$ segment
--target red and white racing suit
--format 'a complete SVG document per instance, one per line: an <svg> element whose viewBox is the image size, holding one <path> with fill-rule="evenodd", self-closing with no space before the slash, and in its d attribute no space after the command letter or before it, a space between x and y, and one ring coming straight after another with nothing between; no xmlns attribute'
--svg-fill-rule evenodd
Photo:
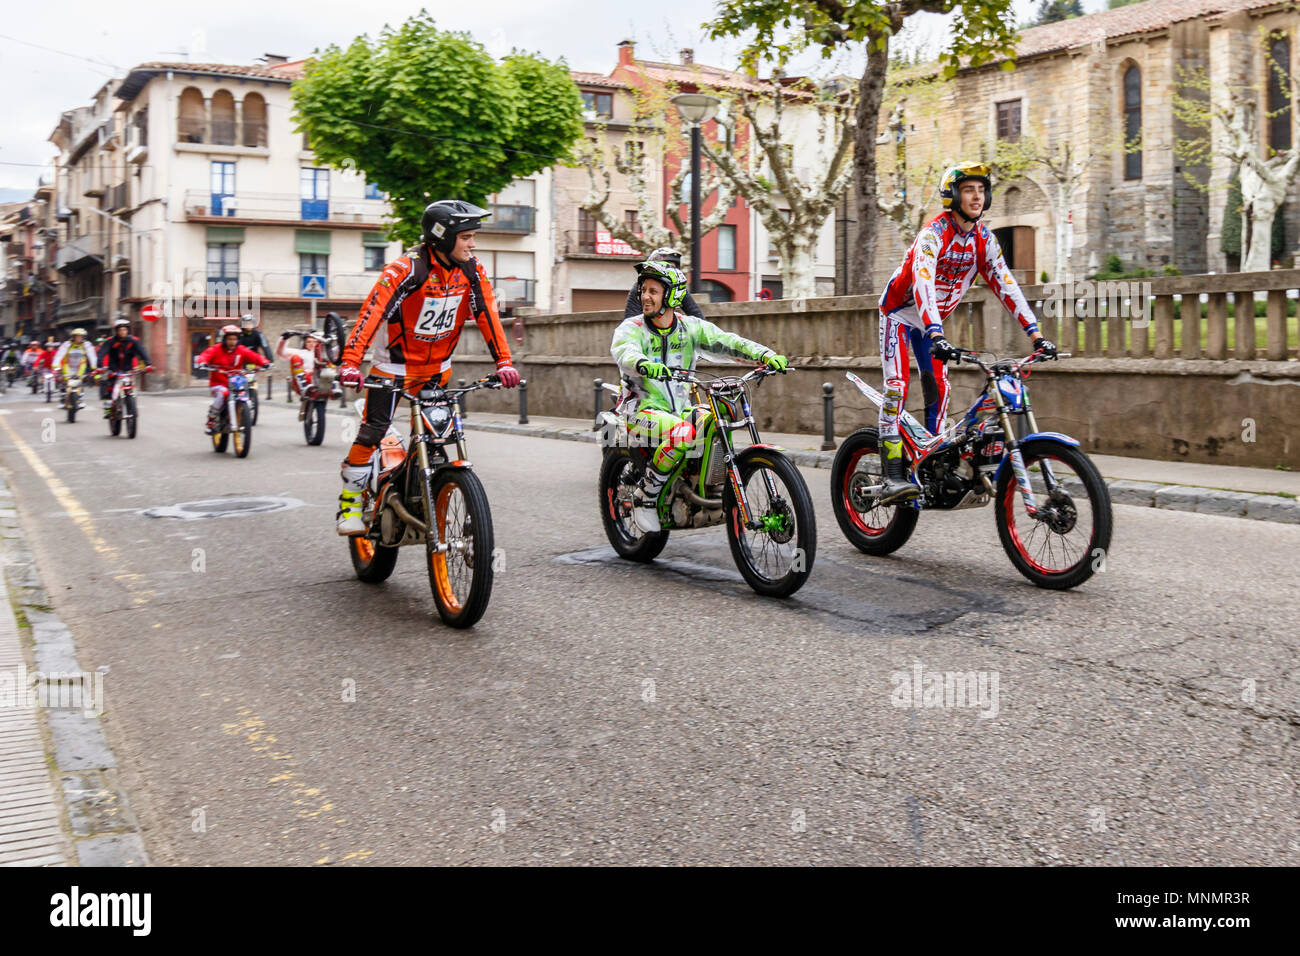
<svg viewBox="0 0 1300 956"><path fill-rule="evenodd" d="M881 439L898 439L898 420L906 399L909 375L909 347L915 350L926 401L926 428L937 433L946 414L950 392L945 364L930 355L930 335L943 330L943 322L958 305L977 274L983 277L993 293L1032 338L1038 331L1036 321L1023 294L1007 266L996 238L984 223L978 222L964 235L948 211L933 219L916 238L898 269L891 276L880 299L880 344L885 400L878 419Z"/></svg>
<svg viewBox="0 0 1300 956"><path fill-rule="evenodd" d="M321 359L319 355L320 349L319 345L312 349L288 347L288 339L281 339L277 348L277 354L282 358L288 359L293 383L300 397L312 390L315 380L315 370Z"/></svg>
<svg viewBox="0 0 1300 956"><path fill-rule="evenodd" d="M214 370L210 372L209 383L212 400L212 412L219 412L229 393L228 384L229 372L241 370L246 364L253 364L260 368L270 364L264 357L239 344L234 350L227 350L221 342L208 347L194 359L195 364L208 364L220 367L221 371Z"/></svg>

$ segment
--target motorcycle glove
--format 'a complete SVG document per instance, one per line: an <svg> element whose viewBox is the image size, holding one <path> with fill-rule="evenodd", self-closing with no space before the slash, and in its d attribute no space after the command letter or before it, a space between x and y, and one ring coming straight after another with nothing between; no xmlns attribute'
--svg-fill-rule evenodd
<svg viewBox="0 0 1300 956"><path fill-rule="evenodd" d="M645 377L654 380L665 380L669 378L670 374L667 366L662 363L650 361L644 359L637 362L636 367L637 371Z"/></svg>
<svg viewBox="0 0 1300 956"><path fill-rule="evenodd" d="M932 339L930 347L932 356L942 362L946 362L959 359L961 354L960 350L947 341L945 337L940 335Z"/></svg>
<svg viewBox="0 0 1300 956"><path fill-rule="evenodd" d="M1035 344L1036 350L1041 352L1049 358L1055 358L1057 355L1057 346L1052 342L1044 337L1041 337Z"/></svg>
<svg viewBox="0 0 1300 956"><path fill-rule="evenodd" d="M767 366L778 372L784 372L788 366L788 360L786 356L774 353L770 353L762 359Z"/></svg>

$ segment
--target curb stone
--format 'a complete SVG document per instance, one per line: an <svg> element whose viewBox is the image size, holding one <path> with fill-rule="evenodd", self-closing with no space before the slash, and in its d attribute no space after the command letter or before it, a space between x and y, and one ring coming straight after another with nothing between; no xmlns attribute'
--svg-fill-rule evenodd
<svg viewBox="0 0 1300 956"><path fill-rule="evenodd" d="M1259 494L1189 486L1171 485L1122 479L1106 479L1113 503L1224 516L1240 517L1300 525L1300 501L1281 495ZM578 428L477 421L465 419L464 429L530 437L598 443L598 432ZM785 449L785 453L797 466L830 469L834 459L833 452Z"/></svg>
<svg viewBox="0 0 1300 956"><path fill-rule="evenodd" d="M67 861L85 866L145 866L150 864L137 823L117 774L117 764L97 716L85 714L81 709L39 708L46 732L46 755L58 774L57 786L66 815L66 826L77 859ZM43 674L83 675L86 671L78 664L72 634L50 607L48 594L41 582L33 554L19 529L0 538L4 585L18 621L20 638L25 633L37 670ZM4 476L0 474L0 504L13 500Z"/></svg>

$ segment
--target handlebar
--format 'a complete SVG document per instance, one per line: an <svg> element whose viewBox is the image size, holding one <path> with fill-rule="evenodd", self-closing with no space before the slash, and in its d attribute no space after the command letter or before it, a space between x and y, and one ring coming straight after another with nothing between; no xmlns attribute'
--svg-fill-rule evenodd
<svg viewBox="0 0 1300 956"><path fill-rule="evenodd" d="M419 392L427 388L433 388L437 389L447 396L456 396L483 388L493 389L502 387L498 375L494 373L463 387L449 388L426 383L419 385L414 392L405 387L400 390L405 397L414 401L420 401ZM390 382L363 382L362 389L397 390Z"/></svg>
<svg viewBox="0 0 1300 956"><path fill-rule="evenodd" d="M200 371L212 371L228 373L248 374L250 368L246 367L233 368L213 365L208 363L194 365L194 369ZM274 368L273 362L266 365L254 368L255 371L268 371Z"/></svg>
<svg viewBox="0 0 1300 956"><path fill-rule="evenodd" d="M990 363L981 359L979 354L994 354L986 350L958 349L959 354L955 364L961 364L963 361L977 366L987 373L999 368L1010 369L1019 369L1043 361L1052 361L1071 357L1073 353L1065 352L1059 352L1054 356L1049 357L1039 349L1022 359L996 359Z"/></svg>
<svg viewBox="0 0 1300 956"><path fill-rule="evenodd" d="M696 377L697 370L669 367L670 379L699 385L706 388L715 385L721 385L729 382L746 383L754 379L776 374L784 374L788 371L797 371L795 367L788 367L784 370L779 372L765 364L761 364L742 376L730 376L706 372L702 374L714 376L711 381L702 381Z"/></svg>

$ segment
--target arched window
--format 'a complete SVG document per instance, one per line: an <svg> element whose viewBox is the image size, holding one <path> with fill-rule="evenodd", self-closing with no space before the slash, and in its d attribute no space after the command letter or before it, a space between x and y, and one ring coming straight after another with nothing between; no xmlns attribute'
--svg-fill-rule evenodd
<svg viewBox="0 0 1300 956"><path fill-rule="evenodd" d="M242 120L243 126L241 143L247 147L267 147L267 116L265 99L259 94L254 92L247 93L242 102Z"/></svg>
<svg viewBox="0 0 1300 956"><path fill-rule="evenodd" d="M211 117L212 143L222 145L235 145L235 102L232 94L226 90L219 90L213 94L211 101Z"/></svg>
<svg viewBox="0 0 1300 956"><path fill-rule="evenodd" d="M1140 150L1141 130L1141 79L1139 67L1132 65L1124 72L1123 83L1124 140L1125 146L1124 169L1124 179L1129 180L1142 179L1142 155Z"/></svg>
<svg viewBox="0 0 1300 956"><path fill-rule="evenodd" d="M197 88L189 87L182 91L179 101L177 140L182 143L203 143L206 138L206 109L202 93Z"/></svg>
<svg viewBox="0 0 1300 956"><path fill-rule="evenodd" d="M696 298L702 298L710 302L726 302L734 300L732 290L724 284L711 280L701 279L700 284L700 294Z"/></svg>
<svg viewBox="0 0 1300 956"><path fill-rule="evenodd" d="M1291 75L1291 55L1289 38L1284 35L1274 35L1269 42L1268 72L1268 143L1271 148L1278 151L1290 149L1292 144Z"/></svg>

